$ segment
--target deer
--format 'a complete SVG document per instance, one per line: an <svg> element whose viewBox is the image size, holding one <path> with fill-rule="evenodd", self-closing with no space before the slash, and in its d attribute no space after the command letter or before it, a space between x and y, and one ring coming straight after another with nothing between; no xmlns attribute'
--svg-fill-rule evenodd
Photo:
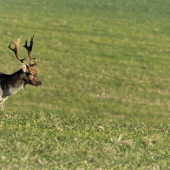
<svg viewBox="0 0 170 170"><path fill-rule="evenodd" d="M34 67L41 61L36 59L38 58L32 58L31 55L33 47L34 38L34 34L32 38L31 39L29 47L27 44L27 40L26 39L25 44L23 47L27 49L29 60L29 64L27 64L24 60L28 57L21 59L19 56L19 46L20 40L22 36L15 42L13 39L13 42L16 48L12 48L10 44L9 44L8 48L14 52L15 56L22 64L22 65L21 69L16 72L12 74L7 74L0 72L0 109L3 109L4 102L8 99L8 97L15 94L21 90L23 90L27 84L32 85L36 87L39 87L43 84L38 76L37 72ZM32 62L35 60L36 60L34 63Z"/></svg>

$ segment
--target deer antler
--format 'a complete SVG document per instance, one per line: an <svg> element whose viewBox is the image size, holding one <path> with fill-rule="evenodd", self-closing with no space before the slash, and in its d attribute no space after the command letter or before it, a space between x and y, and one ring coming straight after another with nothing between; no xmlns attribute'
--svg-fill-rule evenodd
<svg viewBox="0 0 170 170"><path fill-rule="evenodd" d="M17 59L28 66L28 64L27 64L23 61L27 58L21 59L19 57L19 46L20 40L22 36L19 38L18 39L15 43L14 39L13 42L15 46L15 48L12 48L10 44L9 44L8 48L12 50L14 52Z"/></svg>
<svg viewBox="0 0 170 170"><path fill-rule="evenodd" d="M38 58L33 58L32 59L31 54L33 48L34 34L33 37L32 37L30 42L30 46L27 45L27 40L25 41L25 45L22 47L25 47L27 49L29 58L30 60L30 66L36 66L39 62L40 61L39 59L37 63L37 59ZM36 61L33 65L32 63L33 60L36 60Z"/></svg>

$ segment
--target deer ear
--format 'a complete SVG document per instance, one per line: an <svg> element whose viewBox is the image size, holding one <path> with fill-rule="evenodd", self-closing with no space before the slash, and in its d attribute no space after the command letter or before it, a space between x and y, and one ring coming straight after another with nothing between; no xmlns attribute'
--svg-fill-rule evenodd
<svg viewBox="0 0 170 170"><path fill-rule="evenodd" d="M27 67L23 62L22 65L22 69L25 74L27 71Z"/></svg>

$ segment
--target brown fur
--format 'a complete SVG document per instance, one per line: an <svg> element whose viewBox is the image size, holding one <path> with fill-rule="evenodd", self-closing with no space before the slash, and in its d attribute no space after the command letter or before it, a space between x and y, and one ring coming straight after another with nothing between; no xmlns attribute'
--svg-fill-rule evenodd
<svg viewBox="0 0 170 170"><path fill-rule="evenodd" d="M22 89L24 89L27 84L29 84L38 87L42 85L42 83L38 76L37 72L36 71L33 67L28 68L27 66L23 64L23 65L27 67L25 71L23 71L23 67L18 71L10 75L4 74L5 73L0 73L0 108L2 109L5 101L9 96L15 94Z"/></svg>

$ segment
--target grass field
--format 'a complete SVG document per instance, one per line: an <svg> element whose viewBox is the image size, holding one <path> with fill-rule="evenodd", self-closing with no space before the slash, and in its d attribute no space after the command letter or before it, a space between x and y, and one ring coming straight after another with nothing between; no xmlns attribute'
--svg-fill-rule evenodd
<svg viewBox="0 0 170 170"><path fill-rule="evenodd" d="M78 0L24 1L0 0L0 45L0 71L9 74L21 69L21 65L14 57L13 53L7 48L9 43L22 35L20 50L20 56L27 56L26 50L22 46L25 40L29 40L31 36L35 34L35 41L32 56L42 60L36 68L43 83L42 88L36 88L28 85L24 90L9 98L5 103L5 111L0 112L0 147L2 151L0 155L0 169L74 169L78 168L91 169L99 168L106 169L166 169L170 168L169 147L170 89L170 42L170 35L169 10L170 1L166 0L127 0L104 0L90 0L82 1Z"/></svg>

